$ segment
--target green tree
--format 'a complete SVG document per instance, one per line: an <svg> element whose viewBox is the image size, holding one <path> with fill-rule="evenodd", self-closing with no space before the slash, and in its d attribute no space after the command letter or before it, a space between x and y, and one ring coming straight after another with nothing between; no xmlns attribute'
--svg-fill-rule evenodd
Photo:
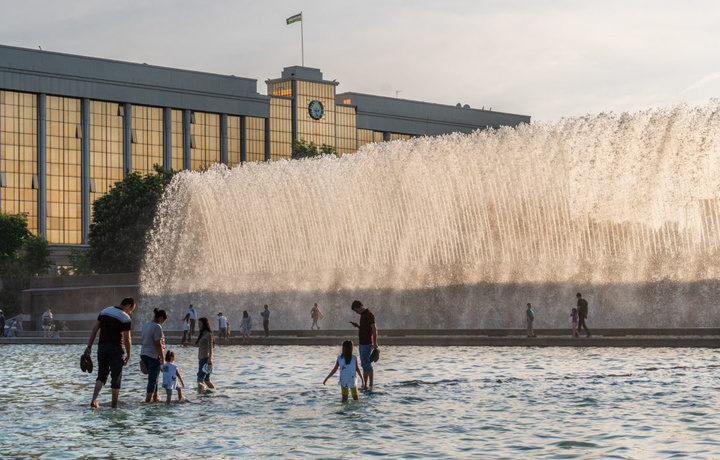
<svg viewBox="0 0 720 460"><path fill-rule="evenodd" d="M50 253L47 240L41 235L35 235L25 239L23 247L24 253L19 260L25 267L30 274L45 274L49 271L51 264L49 259Z"/></svg>
<svg viewBox="0 0 720 460"><path fill-rule="evenodd" d="M0 245L3 249L1 267L2 265L2 290L0 290L0 304L8 318L21 312L22 304L22 291L29 287L30 279L34 274L45 274L51 266L49 259L50 252L47 241L42 235L33 236L27 228L27 215L16 215L10 216L0 212Z"/></svg>
<svg viewBox="0 0 720 460"><path fill-rule="evenodd" d="M10 215L0 212L0 275L3 274L7 267L19 257L18 252L22 247L26 238L30 237L31 234L28 228L27 214L22 214Z"/></svg>
<svg viewBox="0 0 720 460"><path fill-rule="evenodd" d="M295 140L292 144L292 159L298 159L312 157L327 154L338 155L335 147L323 143L319 150L314 142L311 141L308 145L304 140Z"/></svg>
<svg viewBox="0 0 720 460"><path fill-rule="evenodd" d="M147 232L151 228L157 208L163 192L163 176L156 174L142 175L136 172L127 175L123 180L114 184L107 194L97 199L93 204L93 221L90 226L89 239L89 254L90 268L99 273L133 273L138 271L144 258Z"/></svg>

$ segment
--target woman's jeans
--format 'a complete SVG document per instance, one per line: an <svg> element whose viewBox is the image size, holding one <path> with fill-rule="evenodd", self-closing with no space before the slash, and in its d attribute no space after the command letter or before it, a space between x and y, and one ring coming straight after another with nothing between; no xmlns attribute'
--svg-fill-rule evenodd
<svg viewBox="0 0 720 460"><path fill-rule="evenodd" d="M160 360L156 358L152 358L145 355L141 355L141 360L146 364L148 372L148 380L146 393L151 394L157 393L158 389L158 385L157 382L160 371Z"/></svg>
<svg viewBox="0 0 720 460"><path fill-rule="evenodd" d="M199 360L199 364L197 376L197 382L202 383L209 382L210 380L210 374L208 373L203 372L203 368L206 363L208 362L209 358L203 358Z"/></svg>

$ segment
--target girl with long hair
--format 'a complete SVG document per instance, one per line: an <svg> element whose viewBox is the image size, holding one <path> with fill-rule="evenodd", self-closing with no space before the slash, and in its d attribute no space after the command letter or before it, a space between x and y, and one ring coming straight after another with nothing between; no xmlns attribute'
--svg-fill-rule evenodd
<svg viewBox="0 0 720 460"><path fill-rule="evenodd" d="M210 375L212 372L213 362L212 358L215 341L214 335L207 317L203 317L199 319L200 328L198 338L195 343L184 342L182 346L193 346L199 349L198 354L199 364L197 376L198 389L203 390L206 388L214 389L215 385L210 380Z"/></svg>
<svg viewBox="0 0 720 460"><path fill-rule="evenodd" d="M348 340L343 342L341 355L336 358L335 366L325 379L322 385L325 385L328 379L340 368L340 382L342 397L342 402L347 402L349 391L352 395L354 400L359 400L356 382L356 374L362 378L362 374L357 357L353 352L354 346L352 341Z"/></svg>

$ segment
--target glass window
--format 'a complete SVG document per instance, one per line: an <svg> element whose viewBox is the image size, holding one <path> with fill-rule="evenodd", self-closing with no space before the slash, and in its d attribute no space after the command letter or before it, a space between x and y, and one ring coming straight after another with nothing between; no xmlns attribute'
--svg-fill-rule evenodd
<svg viewBox="0 0 720 460"><path fill-rule="evenodd" d="M357 149L356 111L354 107L336 106L337 114L337 153L341 155L350 153L354 153Z"/></svg>
<svg viewBox="0 0 720 460"><path fill-rule="evenodd" d="M31 232L37 233L38 224L37 167L37 98L34 94L0 91L0 171L3 175L5 182L0 192L0 209L7 214L27 213L28 219L28 226Z"/></svg>
<svg viewBox="0 0 720 460"><path fill-rule="evenodd" d="M118 103L95 101L90 101L90 158L91 202L104 195L114 183L123 179L123 117L118 114Z"/></svg>
<svg viewBox="0 0 720 460"><path fill-rule="evenodd" d="M194 123L191 124L191 134L194 140L194 144L191 149L191 169L197 171L206 169L213 164L220 163L220 115L201 112L194 112Z"/></svg>
<svg viewBox="0 0 720 460"><path fill-rule="evenodd" d="M132 128L135 135L132 144L132 171L146 174L155 173L154 165L158 165L163 166L163 111L161 108L142 106L132 106Z"/></svg>
<svg viewBox="0 0 720 460"><path fill-rule="evenodd" d="M81 120L81 101L78 99L48 96L46 116L47 124L47 234L48 242L60 244L80 244L82 240L81 217L81 139L76 136L76 128Z"/></svg>
<svg viewBox="0 0 720 460"><path fill-rule="evenodd" d="M358 143L358 148L359 148L366 144L373 143L379 143L383 142L383 133L377 131L362 129L357 129Z"/></svg>
<svg viewBox="0 0 720 460"><path fill-rule="evenodd" d="M172 170L177 171L183 171L183 147L184 145L182 115L183 115L181 110L171 110L171 128L172 150L171 154L172 158Z"/></svg>
<svg viewBox="0 0 720 460"><path fill-rule="evenodd" d="M292 99L272 98L270 106L270 158L274 161L281 159L290 159L292 155Z"/></svg>
<svg viewBox="0 0 720 460"><path fill-rule="evenodd" d="M248 162L261 162L265 161L265 118L246 117L247 159Z"/></svg>
<svg viewBox="0 0 720 460"><path fill-rule="evenodd" d="M239 116L228 116L228 159L228 167L235 167L241 163L241 147L242 143L241 120Z"/></svg>
<svg viewBox="0 0 720 460"><path fill-rule="evenodd" d="M292 81L291 80L279 82L269 84L269 95L288 97L292 97Z"/></svg>

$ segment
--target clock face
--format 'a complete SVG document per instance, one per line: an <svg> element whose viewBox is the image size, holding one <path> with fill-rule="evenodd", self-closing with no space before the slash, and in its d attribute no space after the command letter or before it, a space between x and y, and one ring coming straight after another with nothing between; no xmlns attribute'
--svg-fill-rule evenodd
<svg viewBox="0 0 720 460"><path fill-rule="evenodd" d="M308 112L311 118L315 120L321 119L324 113L324 108L322 104L319 100L312 100L308 106Z"/></svg>

